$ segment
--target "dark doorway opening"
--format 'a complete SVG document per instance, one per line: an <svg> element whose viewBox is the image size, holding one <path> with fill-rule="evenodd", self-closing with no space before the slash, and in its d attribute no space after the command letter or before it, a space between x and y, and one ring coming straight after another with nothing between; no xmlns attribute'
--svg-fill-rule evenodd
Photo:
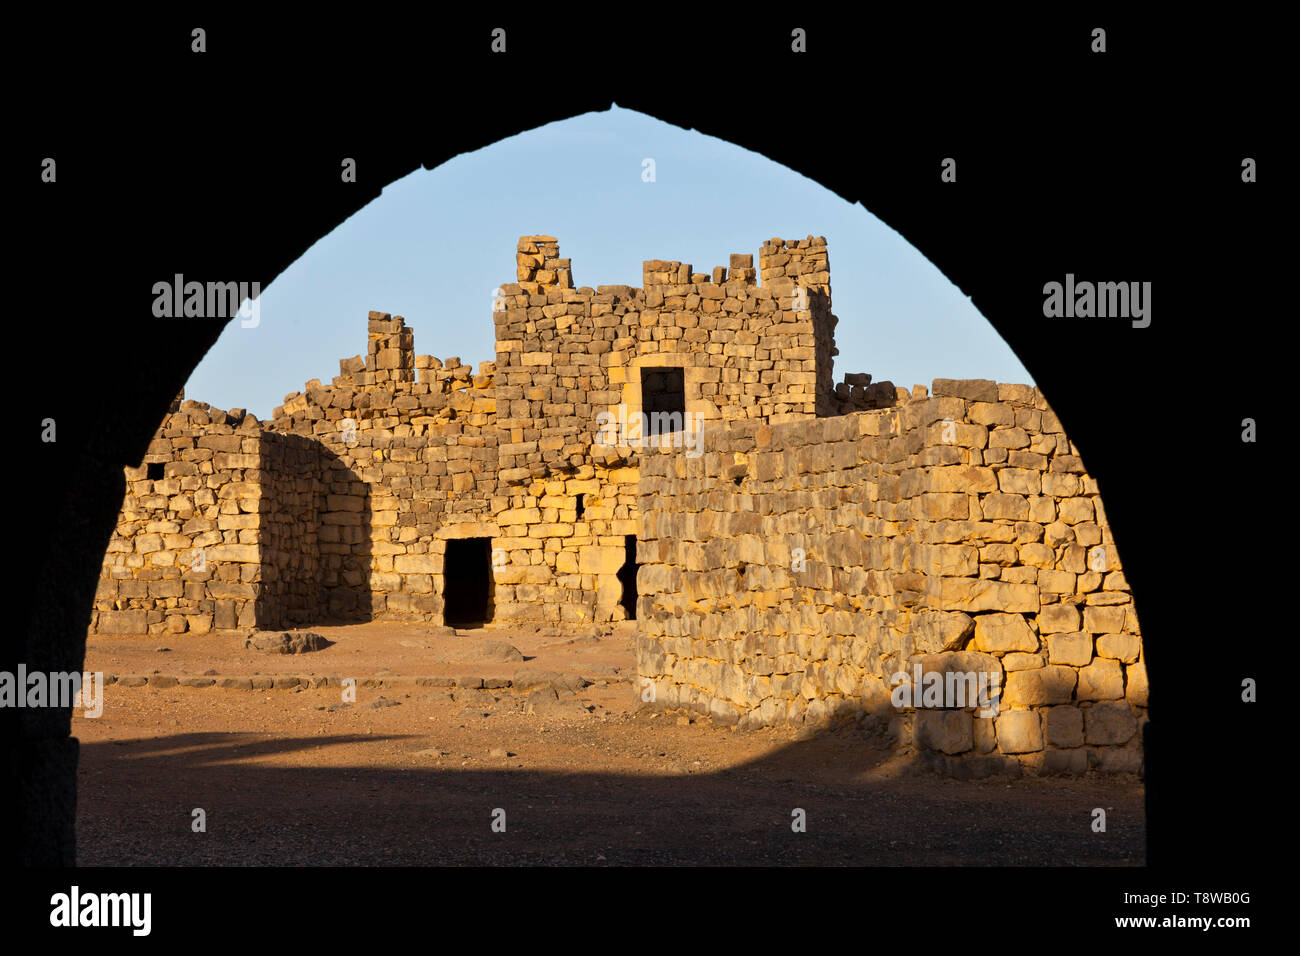
<svg viewBox="0 0 1300 956"><path fill-rule="evenodd" d="M444 624L456 627L477 627L491 620L493 605L493 585L490 538L448 539L444 561Z"/></svg>
<svg viewBox="0 0 1300 956"><path fill-rule="evenodd" d="M624 610L626 620L636 620L637 593L636 578L637 573L636 552L636 536L625 536L625 560L617 575L618 579L622 585L622 596L620 603Z"/></svg>
<svg viewBox="0 0 1300 956"><path fill-rule="evenodd" d="M645 437L655 437L685 430L685 411L684 370L680 367L642 367L640 371L642 395L642 407L646 420Z"/></svg>

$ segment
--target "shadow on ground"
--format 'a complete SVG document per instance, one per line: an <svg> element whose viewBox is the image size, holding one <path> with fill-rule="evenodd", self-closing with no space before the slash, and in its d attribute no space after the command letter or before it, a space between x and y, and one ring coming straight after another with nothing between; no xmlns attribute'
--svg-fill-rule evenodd
<svg viewBox="0 0 1300 956"><path fill-rule="evenodd" d="M510 769L517 759L483 760L466 767L287 767L257 761L337 746L376 746L375 762L405 760L391 751L428 748L428 737L378 734L272 738L249 734L203 733L82 745L77 829L79 865L868 865L1097 866L1145 864L1145 822L1141 786L1132 778L1006 779L960 782L915 772L888 779L867 777L890 754L851 735L832 733L789 744L750 763L714 772L664 772L654 753L646 755L646 775ZM1092 832L1093 808L1107 809L1107 832ZM190 829L195 807L206 812L206 833ZM793 809L806 811L806 833L792 831ZM506 832L492 832L493 813L505 810Z"/></svg>

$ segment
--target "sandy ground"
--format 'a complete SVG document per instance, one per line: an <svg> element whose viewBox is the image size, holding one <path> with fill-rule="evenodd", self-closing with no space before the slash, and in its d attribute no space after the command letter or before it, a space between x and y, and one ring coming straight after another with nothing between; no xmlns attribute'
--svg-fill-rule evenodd
<svg viewBox="0 0 1300 956"><path fill-rule="evenodd" d="M477 864L660 865L1143 865L1145 835L1142 784L1129 776L958 782L922 772L856 730L799 738L790 730L737 731L640 708L630 629L525 632L501 628L440 634L421 625L370 624L312 629L335 644L301 656L244 650L242 636L90 637L85 669L152 680L143 686L108 685L101 718L74 716L73 734L81 740L78 805L78 858L80 865L473 865ZM273 689L174 686L158 679L206 676L211 680L259 680ZM528 684L547 681L549 671L560 690L539 701L501 685L522 676ZM477 651L489 640L517 648L522 660L481 659ZM1107 809L1106 833L1091 830L1095 807ZM355 701L345 701L341 677L355 678ZM803 810L806 832L792 830L796 810ZM195 809L202 809L206 830L194 830Z"/></svg>

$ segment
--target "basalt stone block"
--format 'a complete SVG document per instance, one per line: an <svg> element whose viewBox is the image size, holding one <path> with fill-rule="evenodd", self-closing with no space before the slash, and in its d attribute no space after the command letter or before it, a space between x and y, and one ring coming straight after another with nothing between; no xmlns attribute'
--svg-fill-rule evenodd
<svg viewBox="0 0 1300 956"><path fill-rule="evenodd" d="M1080 631L1080 615L1077 607L1071 604L1060 604L1041 608L1038 621L1040 632L1046 634L1076 632Z"/></svg>
<svg viewBox="0 0 1300 956"><path fill-rule="evenodd" d="M1088 753L1084 748L1065 750L1048 749L1042 756L1042 760L1037 769L1038 774L1044 776L1077 776L1085 773L1089 765L1089 758Z"/></svg>
<svg viewBox="0 0 1300 956"><path fill-rule="evenodd" d="M144 609L138 610L118 611L104 610L99 612L98 632L105 634L144 634L148 633L147 613Z"/></svg>
<svg viewBox="0 0 1300 956"><path fill-rule="evenodd" d="M1071 705L1062 705L1049 708L1044 711L1044 732L1048 746L1065 749L1079 747L1084 744L1084 721L1082 709Z"/></svg>
<svg viewBox="0 0 1300 956"><path fill-rule="evenodd" d="M971 750L974 746L972 719L968 712L955 710L919 710L916 715L916 744L918 748L950 754L962 753Z"/></svg>
<svg viewBox="0 0 1300 956"><path fill-rule="evenodd" d="M1125 607L1121 605L1115 606L1089 606L1084 609L1083 618L1083 630L1096 634L1116 634L1123 631L1124 627L1126 611Z"/></svg>
<svg viewBox="0 0 1300 956"><path fill-rule="evenodd" d="M1137 729L1136 719L1129 704L1124 701L1108 701L1095 704L1084 711L1085 729L1085 737L1088 744L1097 745L1110 745L1123 744L1132 739Z"/></svg>
<svg viewBox="0 0 1300 956"><path fill-rule="evenodd" d="M913 618L911 630L917 650L924 652L930 652L960 650L974 629L974 620L967 614L959 612L922 611Z"/></svg>
<svg viewBox="0 0 1300 956"><path fill-rule="evenodd" d="M1141 750L1135 747L1125 747L1103 746L1088 751L1091 762L1100 773L1120 773L1143 774L1143 758Z"/></svg>
<svg viewBox="0 0 1300 956"><path fill-rule="evenodd" d="M1093 643L1092 634L1085 632L1074 632L1072 633L1057 633L1049 635L1047 639L1050 663L1068 665L1076 667L1084 667L1093 660Z"/></svg>
<svg viewBox="0 0 1300 956"><path fill-rule="evenodd" d="M1023 615L1003 613L982 614L975 618L975 646L978 650L993 653L1020 652L1030 652L1038 650L1040 640L1032 631Z"/></svg>
<svg viewBox="0 0 1300 956"><path fill-rule="evenodd" d="M1104 658L1097 658L1089 665L1079 670L1077 696L1079 700L1116 700L1124 696L1124 678L1122 665L1116 660Z"/></svg>
<svg viewBox="0 0 1300 956"><path fill-rule="evenodd" d="M942 610L970 612L985 611L1020 612L1032 613L1038 611L1040 604L1039 591L1036 585L1026 584L1014 584L985 579L959 578L942 578L940 586L940 601Z"/></svg>
<svg viewBox="0 0 1300 956"><path fill-rule="evenodd" d="M280 654L298 654L321 650L330 646L334 643L313 632L296 632L258 631L246 637L245 648Z"/></svg>
<svg viewBox="0 0 1300 956"><path fill-rule="evenodd" d="M1126 695L1128 700L1134 704L1141 706L1147 706L1149 702L1149 689L1147 680L1145 664L1139 663L1131 665L1126 668Z"/></svg>
<svg viewBox="0 0 1300 956"><path fill-rule="evenodd" d="M1003 706L1034 707L1050 704L1065 704L1071 701L1077 678L1077 672L1071 667L1059 665L1049 665L1041 668L1017 671L1008 674L1002 699Z"/></svg>
<svg viewBox="0 0 1300 956"><path fill-rule="evenodd" d="M998 384L991 380L956 380L940 378L933 380L931 394L936 397L956 397L975 402L998 402Z"/></svg>
<svg viewBox="0 0 1300 956"><path fill-rule="evenodd" d="M1043 750L1043 741L1041 720L1037 711L1022 710L1002 713L996 720L998 746L1002 753L1009 754L1034 753Z"/></svg>
<svg viewBox="0 0 1300 956"><path fill-rule="evenodd" d="M1131 664L1137 661L1140 651L1140 641L1134 634L1102 634L1096 640L1097 655L1101 657L1116 659L1122 662Z"/></svg>

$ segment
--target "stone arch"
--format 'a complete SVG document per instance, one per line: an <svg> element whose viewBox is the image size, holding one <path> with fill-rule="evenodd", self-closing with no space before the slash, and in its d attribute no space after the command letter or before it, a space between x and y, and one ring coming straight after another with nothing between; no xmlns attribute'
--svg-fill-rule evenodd
<svg viewBox="0 0 1300 956"><path fill-rule="evenodd" d="M118 415L95 430L65 429L55 468L59 476L41 489L42 500L29 520L43 522L34 569L33 597L19 625L25 637L6 658L49 670L79 669L84 658L85 636L102 554L122 498L122 467L137 464L169 401L222 330L223 322L198 322L183 328L146 322L130 330L97 328L86 337L86 368L133 368L140 353L151 354L156 375L118 383ZM1081 446L1089 450L1113 505L1138 499L1139 479L1126 477L1132 462L1119 463L1132 445L1112 447L1097 418L1087 415L1086 394L1070 384L1070 369L1056 367L1039 358L1065 346L1065 332L1052 328L1036 343L1028 323L1010 318L1024 309L1023 293L1009 288L994 269L981 230L954 227L949 214L928 205L909 206L907 197L885 175L855 186L862 164L778 144L745 117L721 118L712 109L685 104L672 109L644 108L651 115L719 137L797 169L843 197L859 199L923 253L961 288L972 292L981 309L1040 381ZM15 854L19 863L68 865L75 861L74 833L76 742L70 738L68 713L5 713L5 729L14 741ZM255 269L267 285L313 242L380 194L382 188L421 165L399 150L370 164L372 179L350 191L322 194L314 183L285 184L282 178L224 180L212 176L211 205L255 204L268 234L237 261L241 269ZM544 123L586 113L586 105L567 107L521 106L510 118L491 108L463 114L464 129L443 138L426 153L425 168ZM216 222L194 243L193 262L229 266L243 226ZM71 388L52 402L51 416L76 422L82 396ZM58 232L66 221L53 216L33 242L61 249ZM157 231L173 236L193 228L179 208ZM1112 506L1112 524L1125 536L1132 511ZM1128 565L1142 567L1144 551L1129 549ZM44 280L47 288L57 285L56 262ZM170 173L180 182L192 174L192 166ZM621 103L638 101L630 89L618 97ZM214 169L225 159L213 156Z"/></svg>

